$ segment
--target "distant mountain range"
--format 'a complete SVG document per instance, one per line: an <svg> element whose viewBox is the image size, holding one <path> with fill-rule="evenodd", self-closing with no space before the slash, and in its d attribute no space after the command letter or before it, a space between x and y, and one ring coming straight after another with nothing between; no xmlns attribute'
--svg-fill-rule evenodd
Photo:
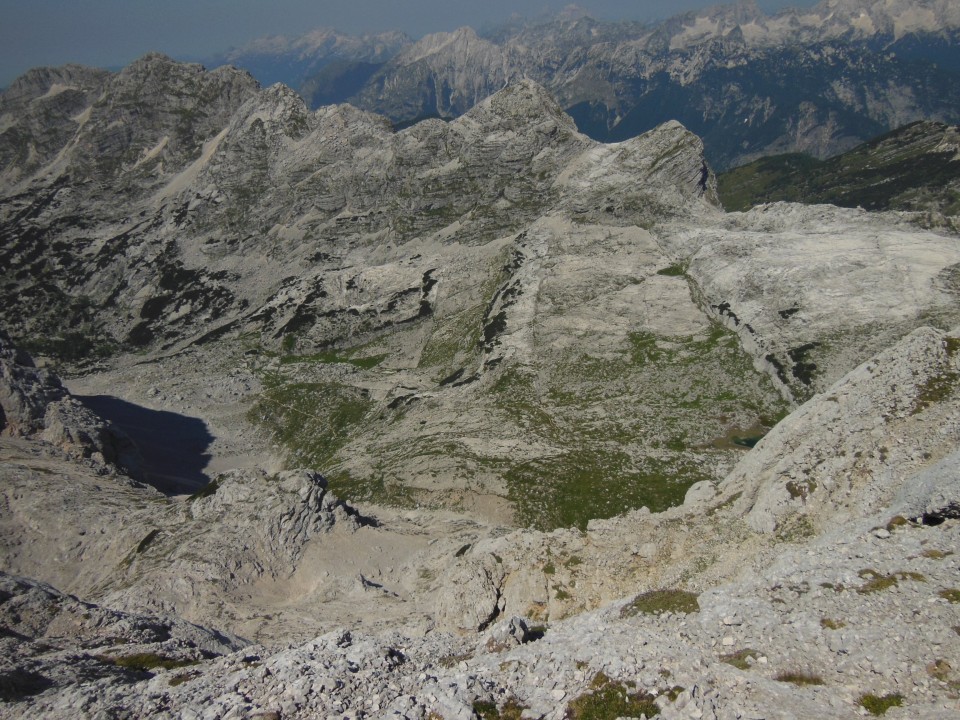
<svg viewBox="0 0 960 720"><path fill-rule="evenodd" d="M960 121L960 5L950 0L825 0L811 9L788 9L768 17L750 0L679 15L659 23L603 22L587 17L566 17L539 24L515 24L481 35L469 28L429 35L415 42L398 32L357 37L322 29L294 39L271 37L211 60L209 64L230 63L248 70L263 83L283 82L301 93L311 107L343 102L385 115L400 127L431 116L451 120L514 80L529 77L549 89L582 130L595 139L613 141L632 137L673 118L704 138L708 160L717 169L729 168L772 153L801 152L822 158L844 151L886 131L923 119L952 123Z"/></svg>

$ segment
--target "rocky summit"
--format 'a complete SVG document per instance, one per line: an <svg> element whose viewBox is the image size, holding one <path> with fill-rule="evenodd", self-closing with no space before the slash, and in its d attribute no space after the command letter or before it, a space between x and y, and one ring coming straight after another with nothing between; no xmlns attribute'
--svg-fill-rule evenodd
<svg viewBox="0 0 960 720"><path fill-rule="evenodd" d="M960 433L960 251L950 222L930 223L928 213L775 203L726 214L700 140L676 121L612 145L588 139L544 88L529 80L513 82L448 123L433 118L398 131L384 118L341 104L312 111L282 84L262 89L241 70L201 68L150 54L117 74L72 67L30 71L0 97L0 323L0 717L306 718L310 717L741 718L955 717L960 713L959 452Z"/></svg>

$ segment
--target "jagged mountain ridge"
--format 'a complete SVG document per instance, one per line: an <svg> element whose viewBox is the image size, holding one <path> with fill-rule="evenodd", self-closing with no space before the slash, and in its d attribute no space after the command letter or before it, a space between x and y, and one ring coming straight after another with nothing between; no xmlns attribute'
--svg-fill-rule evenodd
<svg viewBox="0 0 960 720"><path fill-rule="evenodd" d="M311 106L346 100L404 125L425 117L454 118L513 80L528 77L546 86L589 136L606 141L622 140L674 118L705 139L710 164L721 169L767 154L800 151L822 158L850 148L878 134L922 118L957 123L960 100L956 91L960 60L957 49L960 18L953 3L944 0L888 3L873 0L825 1L810 9L787 9L768 17L754 3L739 3L683 14L656 24L598 22L586 16L539 25L512 27L482 37L469 28L434 34L402 47L378 68L366 62L327 68L316 81L291 75L286 82L302 91ZM232 58L243 65L243 53Z"/></svg>

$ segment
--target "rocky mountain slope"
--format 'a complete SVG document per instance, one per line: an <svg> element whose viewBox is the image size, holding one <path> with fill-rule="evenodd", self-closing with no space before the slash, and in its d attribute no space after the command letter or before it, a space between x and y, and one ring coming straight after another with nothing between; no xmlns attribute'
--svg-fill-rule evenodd
<svg viewBox="0 0 960 720"><path fill-rule="evenodd" d="M283 85L260 90L244 72L200 69L151 54L117 75L66 69L32 72L0 100L0 151L7 157L0 200L3 344L0 359L0 568L3 716L190 715L198 707L222 716L301 717L329 714L465 717L499 711L558 717L604 702L613 716L770 714L845 717L875 696L902 695L902 717L936 717L956 711L955 595L957 400L960 250L948 230L923 230L920 216L780 203L724 214L699 139L675 121L621 143L603 145L584 136L545 89L529 80L512 84L448 124L432 119L396 133L385 119L342 104L313 112ZM124 456L120 429L143 449ZM671 613L648 619L649 602Z"/></svg>
<svg viewBox="0 0 960 720"><path fill-rule="evenodd" d="M743 210L761 203L778 201L825 203L846 207L861 207L871 210L898 210L925 211L938 218L954 216L960 213L960 161L957 126L919 121L823 162L804 156L791 155L768 157L723 174L718 178L721 201L728 210Z"/></svg>
<svg viewBox="0 0 960 720"><path fill-rule="evenodd" d="M889 717L944 718L956 714L960 639L947 629L957 622L957 510L960 505L956 450L960 426L958 338L924 327L859 367L777 426L716 488L694 487L682 506L659 516L643 512L591 525L588 531L492 533L453 552L460 540L450 535L410 556L404 571L429 581L437 590L403 597L395 574L367 584L357 601L402 610L389 628L342 628L293 645L244 645L242 640L153 614L116 612L87 604L30 580L0 575L0 611L4 626L0 716L90 717L191 716L199 708L224 716L297 718L333 713L352 716L483 717L517 714L550 718L636 715L788 718L889 712ZM78 469L59 464L38 444L29 460L5 458L4 468L40 477L42 464L62 485L65 469L76 483ZM327 534L309 539L298 567L317 578L317 554L344 550ZM272 482L259 480L244 500L262 513ZM432 623L402 625L426 598L434 600ZM226 526L242 520L246 512L231 503L232 496L218 499ZM376 530L389 542L403 539L403 525L390 520ZM32 482L13 489L4 477L7 500L29 496ZM65 506L103 514L111 504L80 502ZM175 543L163 551L184 580L194 571L169 556ZM195 529L171 529L172 539L201 538ZM257 586L231 576L251 601ZM319 510L301 492L301 510L310 516ZM217 498L221 490L181 506L181 510ZM153 554L150 535L133 552ZM105 566L80 556L72 567ZM208 541L221 535L216 525L205 534Z"/></svg>
<svg viewBox="0 0 960 720"><path fill-rule="evenodd" d="M317 75L262 76L270 82L280 78L303 93L312 107L343 100L388 117L401 126L426 117L455 118L510 82L527 77L547 87L587 135L605 141L623 140L675 119L703 138L711 165L722 170L772 153L801 152L822 158L847 150L879 134L920 119L955 123L960 120L957 75L960 70L960 16L950 0L825 0L813 8L785 9L769 17L750 1L683 14L658 23L604 22L574 15L543 24L511 25L482 37L469 28L430 35L414 43L398 44L390 58L382 54L383 42L353 39L381 59L327 64ZM233 54L231 61L255 71L259 56L256 51ZM299 46L311 44L307 35L287 57L301 57ZM316 57L326 63L326 48Z"/></svg>
<svg viewBox="0 0 960 720"><path fill-rule="evenodd" d="M24 160L10 164L0 227L7 302L0 311L13 336L31 350L76 360L132 353L100 387L128 383L141 366L138 353L173 357L230 341L217 362L237 398L257 396L247 412L294 466L316 467L347 497L475 510L491 518L549 529L645 506L658 510L676 504L693 482L720 479L742 452L733 440L762 434L795 403L824 388L857 363L926 321L948 328L959 318L953 269L960 260L953 238L918 231L909 217L874 219L841 211L762 208L745 215L722 215L699 140L674 122L621 144L601 145L583 136L543 89L528 80L509 87L450 124L431 120L395 134L383 119L341 105L310 113L299 98L281 85L258 91L241 73L222 69L209 73L150 55L122 73L101 79L101 95L74 117L75 133L55 152L31 134L33 119L56 94L27 77L7 105L5 143L26 146ZM184 410L163 371L128 401L170 403L155 410ZM123 98L168 95L190 112L158 107L129 115ZM839 296L851 306L840 319L833 310ZM200 105L216 89L222 105Z"/></svg>

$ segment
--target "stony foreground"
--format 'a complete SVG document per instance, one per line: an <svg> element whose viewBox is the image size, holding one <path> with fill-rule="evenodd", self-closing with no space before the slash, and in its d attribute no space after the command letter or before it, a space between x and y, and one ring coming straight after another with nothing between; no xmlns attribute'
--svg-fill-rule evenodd
<svg viewBox="0 0 960 720"><path fill-rule="evenodd" d="M623 713L644 693L665 718L847 718L861 712L865 696L896 696L903 704L887 717L957 718L960 661L958 563L959 522L950 520L934 527L895 521L890 530L867 521L784 554L754 579L701 593L694 613L679 597L668 598L664 615L647 615L643 596L549 626L541 638L521 644L505 622L476 639L434 633L420 638L342 630L285 650L254 645L213 660L204 659L204 644L174 631L169 639L135 637L130 629L151 624L140 618L123 618L129 626L104 632L112 618L98 619L97 629L79 627L77 603L52 591L4 576L4 620L8 629L3 691L9 703L0 707L2 717L171 717L193 718L424 717L469 718L492 709L525 708L524 717L579 717L577 708L617 695ZM120 661L143 653L149 669L124 668ZM39 627L30 615L47 612L53 618ZM170 669L150 667L150 658L167 658ZM55 684L61 685L26 699L21 694ZM104 611L85 605L87 615Z"/></svg>

